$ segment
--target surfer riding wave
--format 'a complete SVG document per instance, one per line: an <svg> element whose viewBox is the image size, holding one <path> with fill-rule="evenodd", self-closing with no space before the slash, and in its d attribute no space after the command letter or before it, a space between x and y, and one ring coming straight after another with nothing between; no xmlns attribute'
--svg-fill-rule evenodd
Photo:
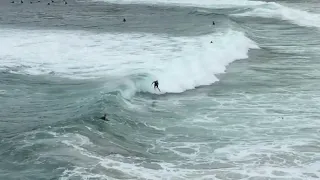
<svg viewBox="0 0 320 180"><path fill-rule="evenodd" d="M159 91L160 92L161 92L159 88L158 85L159 85L158 80L154 81L153 81L151 85L154 84L154 89L156 89L156 87Z"/></svg>

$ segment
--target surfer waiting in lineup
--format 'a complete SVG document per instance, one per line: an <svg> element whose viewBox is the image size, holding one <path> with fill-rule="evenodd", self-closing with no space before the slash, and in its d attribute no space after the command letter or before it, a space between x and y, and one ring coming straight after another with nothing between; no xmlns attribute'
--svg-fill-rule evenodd
<svg viewBox="0 0 320 180"><path fill-rule="evenodd" d="M107 114L104 114L104 115L105 116L98 118L106 121L110 121L107 119Z"/></svg>
<svg viewBox="0 0 320 180"><path fill-rule="evenodd" d="M156 88L161 92L158 86L159 84L157 79L156 81L152 82L151 86L153 83L154 85L154 90Z"/></svg>

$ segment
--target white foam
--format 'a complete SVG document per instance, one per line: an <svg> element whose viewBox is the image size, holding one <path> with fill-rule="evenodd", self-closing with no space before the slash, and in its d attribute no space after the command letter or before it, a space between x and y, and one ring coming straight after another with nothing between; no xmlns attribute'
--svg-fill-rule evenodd
<svg viewBox="0 0 320 180"><path fill-rule="evenodd" d="M173 61L167 64L167 68L162 70L162 72L157 76L162 87L162 90L166 92L181 92L187 89L191 89L201 85L208 85L218 80L214 75L216 74L225 72L227 65L235 60L248 58L247 53L250 48L259 48L256 44L246 37L243 33L234 31L228 31L228 32L212 38L215 43L211 44L206 41L212 37L203 37L193 43L188 48L184 48L182 53L184 56Z"/></svg>
<svg viewBox="0 0 320 180"><path fill-rule="evenodd" d="M178 134L167 134L159 139L146 138L146 142L142 136L143 144L148 142L152 147L151 151L147 150L148 156L144 157L133 155L122 155L121 150L113 151L118 154L112 154L96 153L100 151L92 151L93 144L88 137L78 134L68 133L63 135L59 134L54 140L62 145L61 149L54 148L50 151L43 153L41 157L65 158L78 159L72 162L74 166L67 169L61 174L61 179L70 179L77 178L88 179L92 178L105 179L178 179L208 179L209 177L215 179L282 179L316 179L320 176L319 171L320 166L317 160L319 154L317 142L317 138L312 139L306 138L288 138L289 136L276 138L267 136L267 140L262 140L260 136L256 142L254 135L246 137L241 135L246 134L257 127L254 126L247 129L238 130L240 134L230 137L232 141L225 141L221 135L222 144L212 139L210 142L206 141L189 142L192 138L181 139L178 141L172 141L172 137L177 137ZM156 160L159 153L174 155L183 158L183 160L177 159ZM296 149L300 147L302 148L309 147L314 147L312 151L305 149L304 153ZM221 126L213 131L226 130L232 130L224 125L223 129ZM69 156L61 156L62 151ZM41 141L47 143L49 139ZM99 147L99 144L94 144L95 147Z"/></svg>
<svg viewBox="0 0 320 180"><path fill-rule="evenodd" d="M1 90L0 88L0 95L3 95L7 93L7 91L5 90Z"/></svg>
<svg viewBox="0 0 320 180"><path fill-rule="evenodd" d="M316 27L320 28L320 14L317 14L308 12L301 10L288 7L285 6L274 2L267 2L265 3L260 5L256 7L249 11L242 13L238 14L234 14L234 16L247 16L271 18L279 18L283 20L287 20L298 25L309 27Z"/></svg>
<svg viewBox="0 0 320 180"><path fill-rule="evenodd" d="M163 93L168 92L178 93L202 85L208 85L218 80L214 75L225 71L227 65L235 60L240 59L247 58L247 53L250 48L259 48L256 44L249 39L241 32L234 31L230 30L226 32L203 36L190 38L184 37L169 37L165 35L141 34L93 34L88 32L76 31L56 31L32 30L24 31L22 30L0 30L1 41L4 45L0 50L1 68L13 69L17 72L37 75L42 74L53 74L57 76L72 78L109 78L108 81L115 80L119 87L125 84L125 88L130 90L122 92L127 96L132 96L135 91L139 91L154 92L151 83L154 79L159 79L159 86ZM134 76L144 75L144 77L134 78ZM213 40L212 45L209 41Z"/></svg>

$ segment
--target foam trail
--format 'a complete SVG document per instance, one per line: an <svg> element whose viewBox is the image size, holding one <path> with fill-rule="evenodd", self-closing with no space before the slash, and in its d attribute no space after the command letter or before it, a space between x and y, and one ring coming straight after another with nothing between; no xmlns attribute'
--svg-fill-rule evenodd
<svg viewBox="0 0 320 180"><path fill-rule="evenodd" d="M235 16L252 16L270 18L279 18L283 20L287 20L292 22L298 25L309 27L315 27L320 28L320 14L316 14L307 12L302 10L295 9L283 6L274 2L268 2L270 3L265 3L255 8L250 11L238 14L232 14Z"/></svg>

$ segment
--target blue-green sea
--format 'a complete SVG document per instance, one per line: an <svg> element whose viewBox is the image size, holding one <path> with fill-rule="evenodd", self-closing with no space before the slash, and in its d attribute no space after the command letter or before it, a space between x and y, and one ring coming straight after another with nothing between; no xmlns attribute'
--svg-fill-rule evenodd
<svg viewBox="0 0 320 180"><path fill-rule="evenodd" d="M261 1L239 0L67 0L31 0L15 1L3 0L0 4L0 180L241 180L320 180L320 3L316 0L299 1L295 0ZM159 81L159 91L150 84L155 80ZM99 118L107 113L107 121Z"/></svg>

